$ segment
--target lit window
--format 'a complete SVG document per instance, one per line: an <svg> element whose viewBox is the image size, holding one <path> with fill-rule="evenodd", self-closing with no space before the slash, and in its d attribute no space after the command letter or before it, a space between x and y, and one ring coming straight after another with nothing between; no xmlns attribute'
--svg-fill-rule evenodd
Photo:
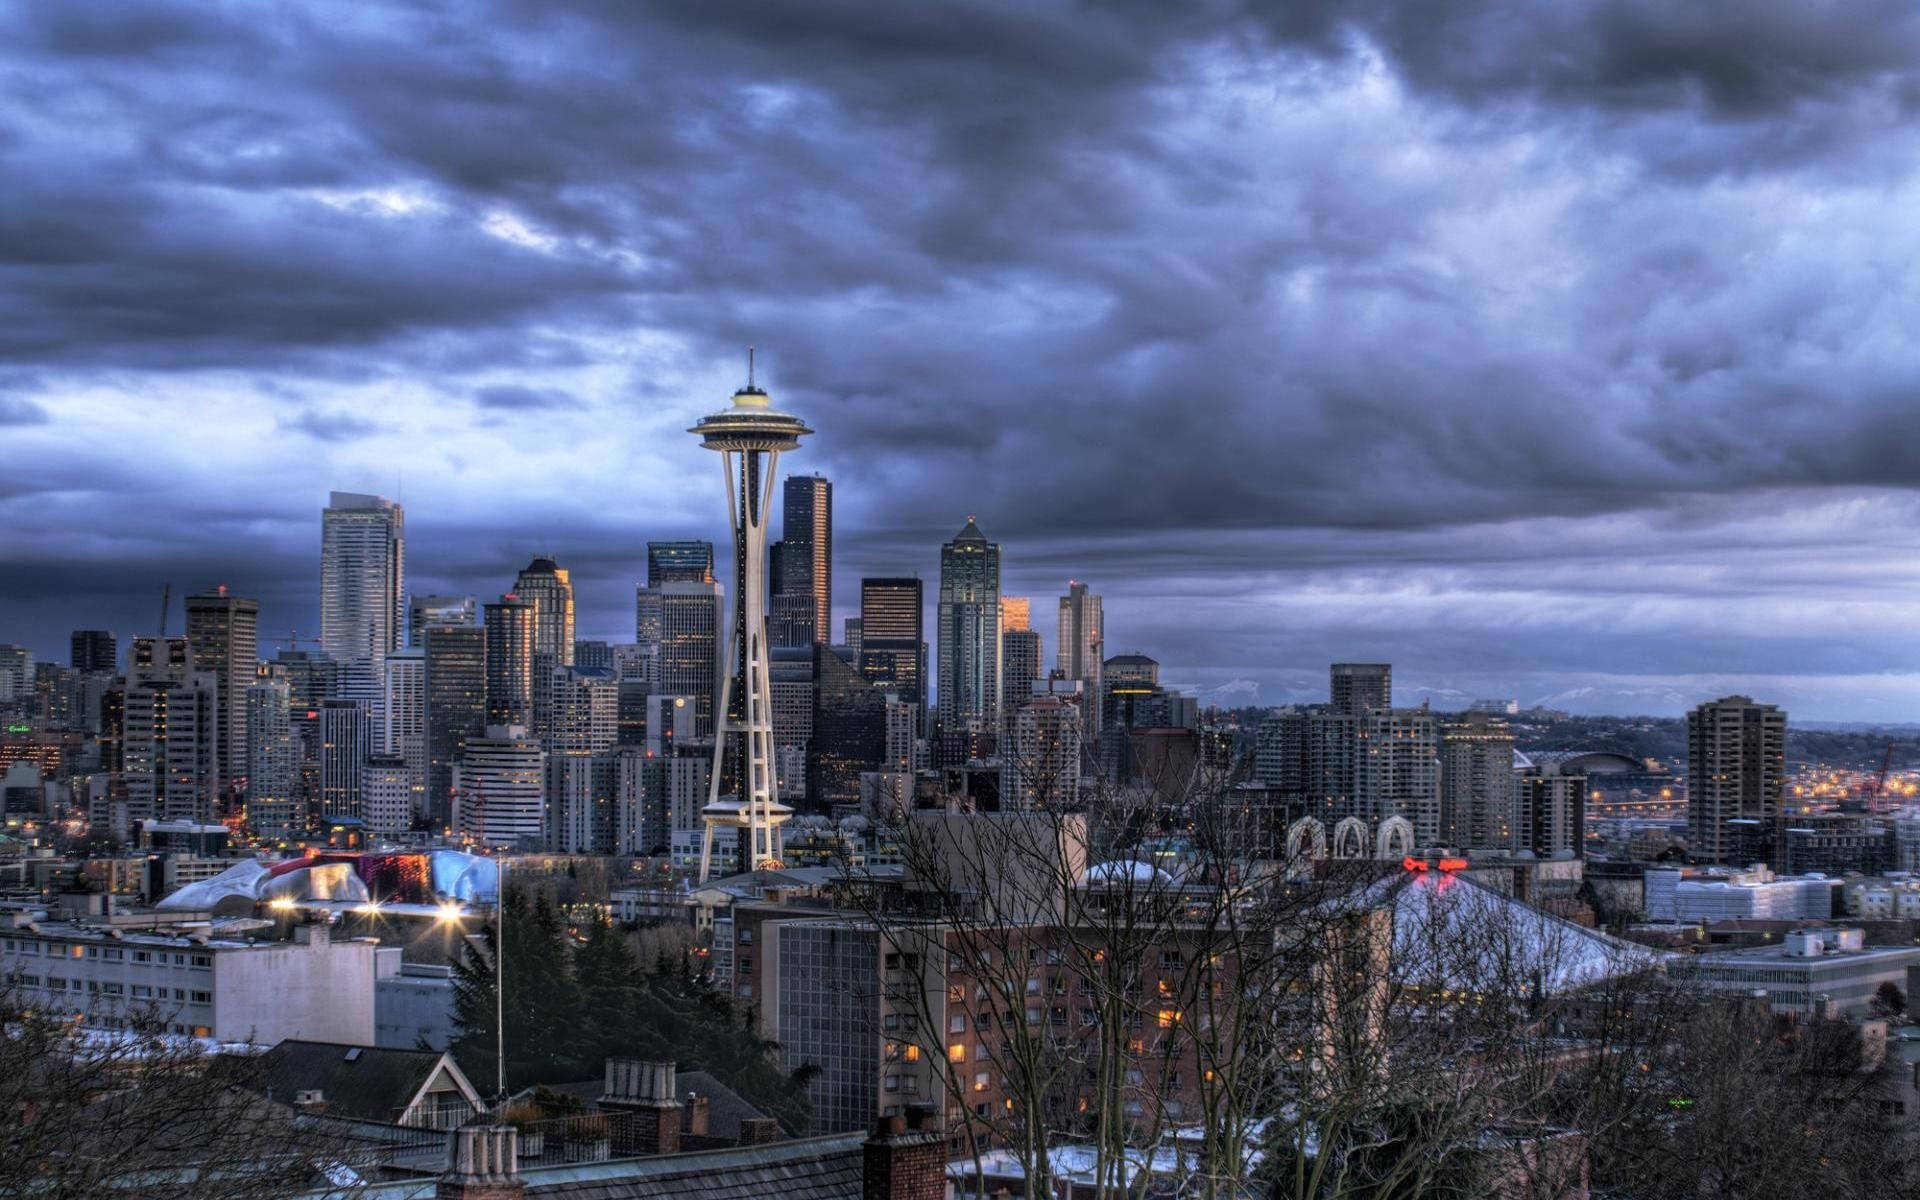
<svg viewBox="0 0 1920 1200"><path fill-rule="evenodd" d="M909 1062L915 1062L919 1061L921 1056L919 1044L908 1044L905 1049L905 1059Z"/></svg>
<svg viewBox="0 0 1920 1200"><path fill-rule="evenodd" d="M948 1058L951 1063L963 1063L965 1059L965 1043L953 1043L948 1048Z"/></svg>

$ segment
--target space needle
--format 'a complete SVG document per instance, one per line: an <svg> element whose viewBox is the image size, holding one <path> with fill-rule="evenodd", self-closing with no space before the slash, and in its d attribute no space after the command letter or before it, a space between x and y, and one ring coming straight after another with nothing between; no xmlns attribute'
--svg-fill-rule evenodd
<svg viewBox="0 0 1920 1200"><path fill-rule="evenodd" d="M730 408L704 417L688 431L699 436L706 448L721 453L734 547L733 618L716 724L715 752L703 822L699 883L709 879L715 829L740 830L740 858L743 870L780 866L779 826L793 815L776 797L765 603L767 540L766 523L780 453L798 448L801 437L814 432L799 419L772 408L768 393L754 385L751 349L748 384L733 394ZM733 756L734 776L725 773L729 748ZM729 780L738 790L723 797L721 790Z"/></svg>

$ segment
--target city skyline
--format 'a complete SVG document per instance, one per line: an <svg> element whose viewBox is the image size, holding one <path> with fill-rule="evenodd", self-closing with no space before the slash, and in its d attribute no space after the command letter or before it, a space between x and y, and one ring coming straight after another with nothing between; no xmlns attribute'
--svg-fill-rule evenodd
<svg viewBox="0 0 1920 1200"><path fill-rule="evenodd" d="M1920 709L1920 641L1914 633L1920 462L1905 436L1912 290L1887 270L1913 247L1913 128L1899 116L1920 27L1780 5L1745 14L1742 37L1657 9L1627 20L1486 3L1431 17L1442 36L1418 37L1384 10L1302 9L1280 23L1241 13L885 12L856 27L829 5L716 15L675 7L534 26L510 5L470 3L444 22L372 8L344 23L149 7L27 10L10 45L1 227L61 254L28 256L0 345L0 425L22 466L0 496L0 635L57 659L75 627L148 634L162 584L259 598L261 646L319 631L313 510L329 490L389 495L407 507L407 591L497 596L529 558L548 554L575 573L581 638L618 637L649 539L724 538L707 502L711 473L676 432L736 386L748 343L779 394L829 428L806 465L836 481L834 619L854 613L861 576L937 575L937 546L970 511L1006 547L1005 588L1044 599L1084 577L1106 598L1113 653L1143 650L1200 695L1275 703L1313 698L1326 661L1394 661L1407 698L1503 695L1580 711L1677 715L1705 698L1750 693L1811 720L1910 720ZM1449 56L1434 48L1485 35L1484 54ZM268 93L249 84L262 61L283 81Z"/></svg>

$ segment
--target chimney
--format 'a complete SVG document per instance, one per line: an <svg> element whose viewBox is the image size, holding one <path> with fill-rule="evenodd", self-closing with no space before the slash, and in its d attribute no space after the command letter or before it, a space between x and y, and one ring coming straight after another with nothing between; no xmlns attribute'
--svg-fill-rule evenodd
<svg viewBox="0 0 1920 1200"><path fill-rule="evenodd" d="M454 1130L452 1140L449 1169L439 1178L434 1192L435 1200L524 1200L525 1188L518 1174L518 1133L512 1126L470 1125Z"/></svg>
<svg viewBox="0 0 1920 1200"><path fill-rule="evenodd" d="M740 1124L739 1144L744 1146L765 1145L780 1140L781 1133L777 1119L765 1117L743 1118Z"/></svg>
<svg viewBox="0 0 1920 1200"><path fill-rule="evenodd" d="M875 1130L863 1147L863 1200L943 1200L946 1188L946 1141L936 1127L934 1110L925 1106L911 1106L908 1117L892 1116L879 1118Z"/></svg>
<svg viewBox="0 0 1920 1200"><path fill-rule="evenodd" d="M615 1125L613 1152L619 1155L660 1155L678 1153L682 1119L676 1094L676 1063L612 1058L606 1060L603 1093L597 1105L601 1110L623 1116Z"/></svg>
<svg viewBox="0 0 1920 1200"><path fill-rule="evenodd" d="M709 1097L690 1092L686 1101L684 1127L683 1132L692 1137L701 1138L708 1136L709 1130Z"/></svg>

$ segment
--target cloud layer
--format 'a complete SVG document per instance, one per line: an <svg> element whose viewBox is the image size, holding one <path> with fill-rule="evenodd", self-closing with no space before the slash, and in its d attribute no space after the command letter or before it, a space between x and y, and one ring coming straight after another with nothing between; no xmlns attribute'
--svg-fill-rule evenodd
<svg viewBox="0 0 1920 1200"><path fill-rule="evenodd" d="M714 471L682 430L731 391L750 343L777 398L821 431L792 464L836 479L843 609L861 573L935 572L937 547L971 511L1006 548L1011 587L1048 598L1074 575L1107 595L1111 644L1156 654L1173 678L1208 688L1251 679L1269 701L1317 695L1328 658L1391 656L1408 687L1667 711L1700 694L1749 686L1809 717L1920 718L1916 407L1920 18L1905 4L1722 3L1165 5L425 2L392 5L20 4L0 62L0 414L10 468L0 479L0 635L55 655L75 623L146 629L162 581L260 594L267 624L312 627L320 507L329 487L404 495L419 586L497 592L536 551L574 567L588 633L622 637L645 538L715 534Z"/></svg>

